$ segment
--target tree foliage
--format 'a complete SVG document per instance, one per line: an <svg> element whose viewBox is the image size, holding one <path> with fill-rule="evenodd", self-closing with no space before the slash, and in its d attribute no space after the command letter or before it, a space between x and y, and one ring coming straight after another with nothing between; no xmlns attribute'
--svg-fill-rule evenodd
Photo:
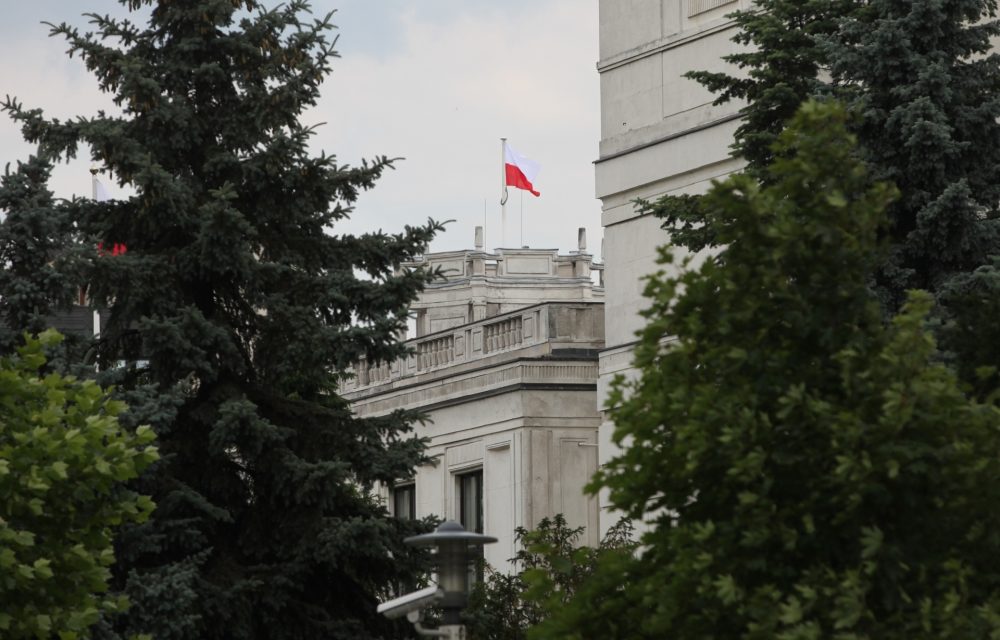
<svg viewBox="0 0 1000 640"><path fill-rule="evenodd" d="M994 39L1000 36L995 0L920 0L905 3L877 0L843 20L838 31L826 44L831 72L838 95L858 116L855 130L873 179L893 181L902 195L889 209L889 233L894 247L876 273L876 289L890 310L899 307L912 287L937 293L957 275L968 273L989 262L989 255L1000 252L1000 54L992 52Z"/></svg>
<svg viewBox="0 0 1000 640"><path fill-rule="evenodd" d="M393 164L384 156L349 167L308 148L314 131L300 117L315 104L334 55L330 16L314 18L303 0L268 8L254 0L121 0L146 23L91 14L92 33L63 24L54 27L121 110L57 121L10 98L4 106L48 157L72 157L83 144L96 163L135 195L112 201L75 200L62 206L85 246L125 244L127 254L90 257L89 290L93 303L110 311L94 350L103 381L114 382L131 409L121 418L128 426L147 422L157 431L164 460L136 485L154 496L159 508L149 522L128 529L121 537L113 585L129 594L134 605L126 615L105 620L100 630L107 637L150 631L158 640L197 638L371 638L394 635L400 628L375 615L376 599L418 571L417 556L399 542L421 526L393 519L366 491L373 483L407 477L423 458L423 442L409 434L415 416L406 412L359 420L336 392L344 371L357 360L388 361L404 352L395 336L405 325L408 304L433 274L397 268L423 251L440 226L432 222L394 234L337 235L336 224L351 214L353 201Z"/></svg>
<svg viewBox="0 0 1000 640"><path fill-rule="evenodd" d="M902 196L890 206L886 235L892 243L873 276L872 283L888 314L900 309L910 288L922 288L937 295L956 278L990 262L990 256L1000 252L998 225L1000 194L1000 55L992 52L992 43L1000 34L996 0L837 0L763 0L750 9L733 14L739 30L733 40L748 48L726 58L746 75L695 72L688 75L718 93L717 103L738 99L746 100L733 149L747 161L747 172L762 180L773 157L770 144L800 103L811 97L832 95L846 103L854 115L851 127L874 180L890 181L898 186ZM680 229L680 243L692 225L687 211L670 198L648 209L665 217L667 227ZM707 239L696 234L694 248Z"/></svg>
<svg viewBox="0 0 1000 640"><path fill-rule="evenodd" d="M69 217L58 206L47 186L52 164L50 160L35 155L23 163L19 163L13 172L8 165L0 181L0 296L0 351L10 353L25 333L36 335L50 326L52 314L71 305L77 297L84 267Z"/></svg>
<svg viewBox="0 0 1000 640"><path fill-rule="evenodd" d="M117 417L124 408L93 382L45 372L44 349L62 338L50 330L37 339L28 338L15 355L0 358L0 636L13 640L36 638L85 639L101 613L124 610L128 600L107 593L114 555L111 533L123 523L146 521L154 505L149 498L125 489L123 484L133 479L158 458L152 430L143 426L133 432L120 427Z"/></svg>
<svg viewBox="0 0 1000 640"><path fill-rule="evenodd" d="M512 561L516 571L508 573L487 568L487 578L475 586L465 615L469 640L525 640L531 628L568 603L593 572L599 559L612 554L628 556L635 548L632 523L624 518L610 528L597 548L578 545L585 527L570 527L561 513L551 518L544 518L532 532L520 526L515 531L515 544L519 548Z"/></svg>
<svg viewBox="0 0 1000 640"><path fill-rule="evenodd" d="M612 506L651 523L636 558L608 562L570 605L539 628L537 637L755 638L803 639L984 638L1000 634L1000 514L1000 411L966 398L951 370L933 361L935 346L924 326L931 300L918 291L888 327L866 284L893 189L871 181L856 157L843 108L809 102L780 137L765 187L741 174L713 186L702 204L727 255L675 276L652 275L645 290L651 304L635 355L641 376L633 383L618 380L611 402L617 444L629 446L599 472L591 489L608 489ZM662 263L671 263L669 249L661 250Z"/></svg>
<svg viewBox="0 0 1000 640"><path fill-rule="evenodd" d="M724 56L724 60L741 71L737 76L722 72L691 71L685 76L696 80L717 95L715 105L724 104L733 100L745 101L740 113L742 119L732 146L734 154L746 160L748 173L759 179L766 178L766 169L773 160L773 144L790 119L805 100L826 92L826 82L819 73L829 65L822 39L837 32L841 20L867 4L865 0L757 0L753 7L730 14L738 31L732 40L742 46L740 51Z"/></svg>

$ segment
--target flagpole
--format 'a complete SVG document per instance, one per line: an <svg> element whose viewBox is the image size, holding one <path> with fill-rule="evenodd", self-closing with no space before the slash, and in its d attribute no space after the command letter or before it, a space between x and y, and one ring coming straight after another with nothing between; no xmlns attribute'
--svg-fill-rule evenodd
<svg viewBox="0 0 1000 640"><path fill-rule="evenodd" d="M524 200L523 195L524 193L522 189L520 192L520 246L522 247L524 246L523 235L523 202Z"/></svg>
<svg viewBox="0 0 1000 640"><path fill-rule="evenodd" d="M94 339L98 339L101 332L101 320L99 310L94 307L92 311L92 331ZM98 168L96 164L92 164L90 171L92 178L92 197L96 202L98 195L98 179L97 181ZM97 369L97 365L95 363L95 370Z"/></svg>
<svg viewBox="0 0 1000 640"><path fill-rule="evenodd" d="M501 183L502 187L501 206L501 246L506 246L506 209L507 193L505 159L506 138L501 136L501 161L500 165L501 171Z"/></svg>

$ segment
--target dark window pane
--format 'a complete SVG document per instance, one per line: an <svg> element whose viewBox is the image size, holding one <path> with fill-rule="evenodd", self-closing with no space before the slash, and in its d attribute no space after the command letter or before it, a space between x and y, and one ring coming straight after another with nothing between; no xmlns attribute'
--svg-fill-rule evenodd
<svg viewBox="0 0 1000 640"><path fill-rule="evenodd" d="M483 496L482 483L483 475L481 470L475 472L459 475L459 488L460 522L466 530L483 534Z"/></svg>
<svg viewBox="0 0 1000 640"><path fill-rule="evenodd" d="M399 486L393 489L393 514L398 518L408 520L412 520L416 519L415 506L415 484L408 484L410 485Z"/></svg>
<svg viewBox="0 0 1000 640"><path fill-rule="evenodd" d="M483 533L483 474L480 470L458 476L459 502L459 520L463 527L468 531ZM470 590L475 583L483 581L483 562L482 558L483 548L479 547L480 558L471 562L468 571L468 582Z"/></svg>

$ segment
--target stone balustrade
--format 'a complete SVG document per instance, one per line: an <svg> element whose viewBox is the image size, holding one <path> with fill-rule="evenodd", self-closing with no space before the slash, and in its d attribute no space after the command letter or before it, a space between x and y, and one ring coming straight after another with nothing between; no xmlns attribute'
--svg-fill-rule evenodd
<svg viewBox="0 0 1000 640"><path fill-rule="evenodd" d="M446 335L441 337L422 340L416 345L417 369L424 370L453 363L455 359L455 335Z"/></svg>
<svg viewBox="0 0 1000 640"><path fill-rule="evenodd" d="M406 343L411 349L410 355L388 363L367 364L363 361L352 371L355 375L341 384L341 393L348 393L392 383L445 368L466 364L546 343L565 342L563 346L596 349L603 345L603 307L602 303L578 302L551 302L531 306L410 340Z"/></svg>
<svg viewBox="0 0 1000 640"><path fill-rule="evenodd" d="M520 315L484 325L483 329L484 339L484 352L490 353L522 345L523 335L523 320Z"/></svg>

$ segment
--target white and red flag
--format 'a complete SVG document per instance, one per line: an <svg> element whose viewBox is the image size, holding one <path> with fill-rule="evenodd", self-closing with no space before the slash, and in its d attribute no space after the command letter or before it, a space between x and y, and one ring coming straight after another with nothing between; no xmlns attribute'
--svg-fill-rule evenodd
<svg viewBox="0 0 1000 640"><path fill-rule="evenodd" d="M97 202L110 201L112 198L109 192L105 186L95 175L92 179L93 197Z"/></svg>
<svg viewBox="0 0 1000 640"><path fill-rule="evenodd" d="M510 145L504 144L505 182L506 186L510 186L528 191L537 197L541 194L534 186L535 179L540 170L540 165L515 151Z"/></svg>
<svg viewBox="0 0 1000 640"><path fill-rule="evenodd" d="M98 179L96 170L92 168L92 191L93 199L99 202L103 202L113 200L106 186ZM99 256L121 256L128 252L126 243L109 243L110 248L106 248L104 242L99 242L97 248ZM97 331L95 328L95 336Z"/></svg>

